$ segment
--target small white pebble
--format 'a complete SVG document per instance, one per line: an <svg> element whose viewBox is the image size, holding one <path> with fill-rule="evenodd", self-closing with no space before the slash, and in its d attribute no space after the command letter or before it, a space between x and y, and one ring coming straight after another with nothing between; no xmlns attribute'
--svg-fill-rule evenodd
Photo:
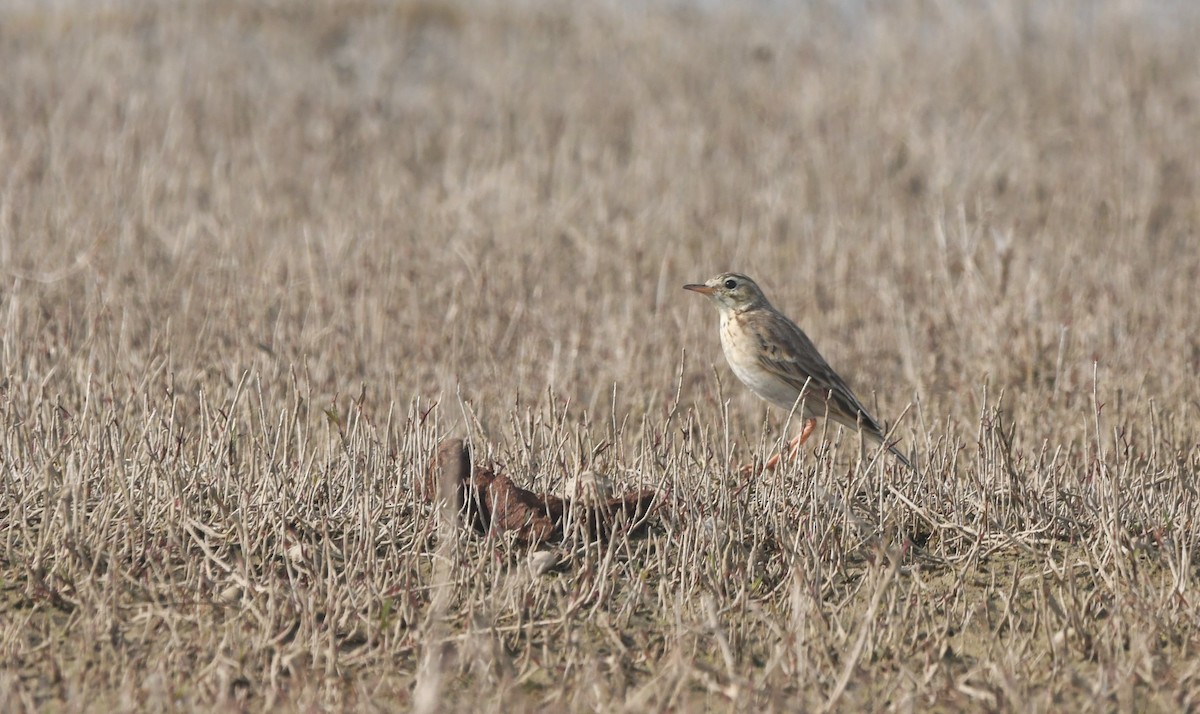
<svg viewBox="0 0 1200 714"><path fill-rule="evenodd" d="M302 543L297 541L288 546L285 551L285 554L288 559L294 563L304 562L305 558L304 547Z"/></svg>
<svg viewBox="0 0 1200 714"><path fill-rule="evenodd" d="M585 470L568 478L566 484L566 493L569 498L581 500L586 503L599 503L607 501L611 498L612 486L610 479L591 470Z"/></svg>
<svg viewBox="0 0 1200 714"><path fill-rule="evenodd" d="M529 557L528 563L531 575L536 578L545 574L551 570L559 563L560 557L557 552L548 550L533 552Z"/></svg>
<svg viewBox="0 0 1200 714"><path fill-rule="evenodd" d="M230 605L238 603L242 599L243 589L240 585L234 584L221 590L217 595L216 599L221 603Z"/></svg>

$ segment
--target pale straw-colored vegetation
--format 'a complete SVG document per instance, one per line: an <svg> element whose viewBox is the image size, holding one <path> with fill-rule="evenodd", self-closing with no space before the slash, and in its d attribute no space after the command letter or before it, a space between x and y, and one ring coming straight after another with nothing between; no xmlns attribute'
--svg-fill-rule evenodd
<svg viewBox="0 0 1200 714"><path fill-rule="evenodd" d="M698 4L503 2L127 2L4 3L0 12L0 710L727 710L1182 710L1200 708L1200 448L1200 16L1184 2L1080 1ZM745 485L737 464L767 456L795 429L736 382L720 354L715 311L681 286L732 268L753 275L779 308L798 322L920 464L912 473L887 460L861 465L856 435L830 429L783 470ZM476 456L535 489L559 492L585 468L608 477L615 489L657 488L663 503L646 535L590 543L575 536L534 553L505 537L480 537L441 518L415 491L436 444L448 435L468 438Z"/></svg>

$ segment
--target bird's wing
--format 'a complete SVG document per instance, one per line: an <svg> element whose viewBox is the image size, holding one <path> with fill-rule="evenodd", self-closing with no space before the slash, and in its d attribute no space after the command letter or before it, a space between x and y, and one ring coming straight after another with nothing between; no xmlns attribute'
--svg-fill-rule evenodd
<svg viewBox="0 0 1200 714"><path fill-rule="evenodd" d="M757 328L764 339L760 340L760 363L763 368L785 380L799 391L808 384L805 398L818 400L828 408L828 417L851 428L860 424L868 432L882 440L883 434L881 426L870 414L839 375L831 368L805 333L795 324L778 312L772 318L764 314L764 319L755 320Z"/></svg>

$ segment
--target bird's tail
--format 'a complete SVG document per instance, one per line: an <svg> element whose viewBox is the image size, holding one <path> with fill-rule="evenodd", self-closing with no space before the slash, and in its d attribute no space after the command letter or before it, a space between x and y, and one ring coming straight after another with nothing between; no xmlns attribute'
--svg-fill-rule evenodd
<svg viewBox="0 0 1200 714"><path fill-rule="evenodd" d="M878 431L871 429L865 428L861 431L872 442L872 446L877 446L882 445L906 467L911 470L915 470L913 463L907 456L896 447L895 443L887 443L886 436L882 431Z"/></svg>
<svg viewBox="0 0 1200 714"><path fill-rule="evenodd" d="M892 453L902 464L910 470L915 470L915 467L908 457L903 454L894 444L888 444L887 447L888 451Z"/></svg>

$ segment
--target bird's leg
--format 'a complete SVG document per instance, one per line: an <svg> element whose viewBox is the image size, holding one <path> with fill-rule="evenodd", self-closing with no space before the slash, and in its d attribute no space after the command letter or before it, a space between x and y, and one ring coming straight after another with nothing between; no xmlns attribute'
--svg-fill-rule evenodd
<svg viewBox="0 0 1200 714"><path fill-rule="evenodd" d="M801 446L808 440L815 429L817 418L810 418L804 421L801 432L788 443L788 449L789 459L794 460L797 458ZM783 451L775 455L763 466L767 470L774 470L783 456Z"/></svg>
<svg viewBox="0 0 1200 714"><path fill-rule="evenodd" d="M801 446L807 441L815 430L817 418L809 418L804 421L801 432L788 443L789 458L793 460L797 457ZM757 473L764 471L773 471L778 465L783 456L782 450L770 458ZM756 473L752 464L747 464L741 469L744 474L751 475Z"/></svg>
<svg viewBox="0 0 1200 714"><path fill-rule="evenodd" d="M800 434L789 443L790 451L790 457L794 460L798 454L800 448L810 437L815 430L817 419L813 417L805 420Z"/></svg>

